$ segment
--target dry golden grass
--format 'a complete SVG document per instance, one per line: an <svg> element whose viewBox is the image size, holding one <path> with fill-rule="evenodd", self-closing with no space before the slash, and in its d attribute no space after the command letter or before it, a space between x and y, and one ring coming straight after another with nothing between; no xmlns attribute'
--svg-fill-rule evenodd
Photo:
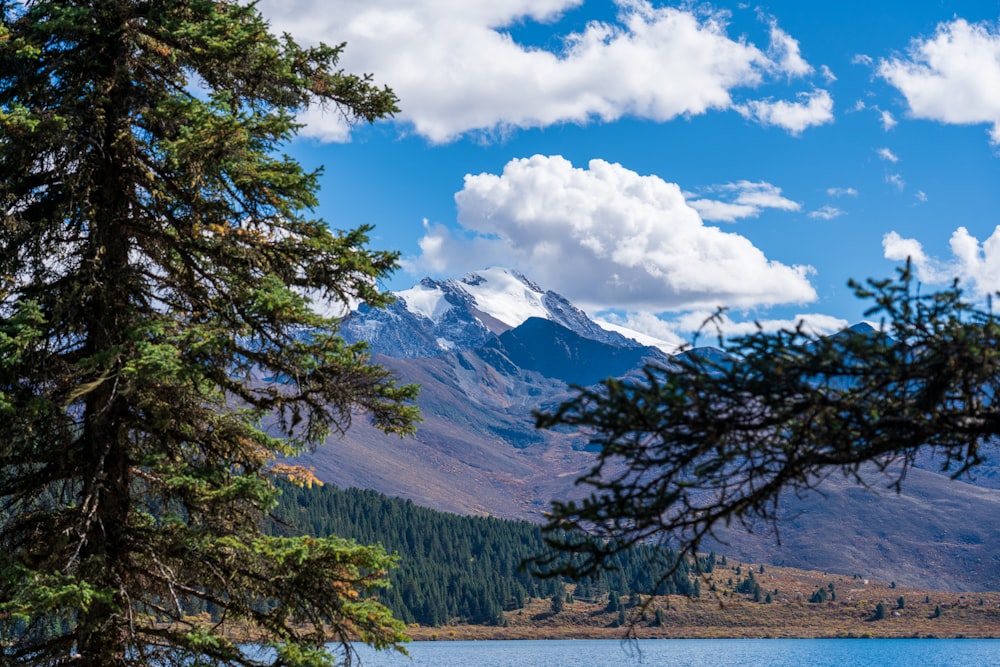
<svg viewBox="0 0 1000 667"><path fill-rule="evenodd" d="M524 609L505 613L506 627L471 626L463 625L432 628L411 627L409 633L416 640L497 639L620 638L631 632L638 638L877 637L1000 637L1000 592L968 593L926 591L853 577L766 566L762 574L759 565L730 562L702 579L700 599L677 596L643 598L644 608L627 608L628 625L617 626L618 613L605 611L607 600L568 602L562 612L553 615L549 599L531 600ZM761 588L761 599L770 592L772 603L757 602L733 589L752 571ZM821 588L829 592L831 583L836 597L820 603L808 602L813 593ZM880 602L885 606L886 618L875 620L875 609ZM657 609L661 610L662 624L656 624ZM898 608L901 596L905 604Z"/></svg>

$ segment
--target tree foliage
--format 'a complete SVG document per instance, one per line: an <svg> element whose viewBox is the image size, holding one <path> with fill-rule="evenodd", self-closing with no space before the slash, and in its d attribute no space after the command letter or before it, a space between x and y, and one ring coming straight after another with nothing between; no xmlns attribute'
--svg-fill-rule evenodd
<svg viewBox="0 0 1000 667"><path fill-rule="evenodd" d="M694 553L705 538L734 522L750 527L778 520L780 498L815 490L829 475L842 475L860 484L883 483L898 490L919 451L934 454L944 470L957 477L982 461L983 447L993 445L1000 430L1000 406L995 399L1000 388L1000 327L992 311L965 300L957 284L937 293L922 294L907 264L896 279L852 284L858 297L873 302L865 317L879 319L880 327L867 330L854 328L826 337L811 334L804 325L774 333L761 331L727 342L720 338L721 353L695 349L675 357L670 367L646 369L640 381L608 380L537 418L540 426L581 429L599 449L596 465L577 481L592 492L580 502L554 502L547 529L550 543L560 551L548 564L556 571L580 575L599 570L610 555L639 543L665 543L685 553Z"/></svg>
<svg viewBox="0 0 1000 667"><path fill-rule="evenodd" d="M432 626L454 623L502 624L504 613L523 608L529 598L550 598L567 583L558 578L537 578L520 566L531 557L546 549L538 524L490 517L462 516L433 510L369 490L340 489L329 485L311 488L285 488L275 513L274 531L279 534L340 535L365 543L378 543L399 556L399 565L389 573L390 589L378 591L379 600L404 622ZM578 581L573 599L595 602L606 597L617 606L619 597L635 590L656 590L657 594L698 595L698 572L712 571L715 561L710 555L696 563L680 563L671 578L657 583L649 564L664 556L661 549L641 547L615 555L608 563L612 571Z"/></svg>
<svg viewBox="0 0 1000 667"><path fill-rule="evenodd" d="M298 475L276 459L301 451L346 426L359 409L387 432L407 432L415 418L412 386L398 386L384 369L369 364L364 347L346 345L336 334L336 320L316 313L315 302L384 304L376 282L395 267L396 254L367 250L366 228L336 233L307 213L316 203L317 177L277 151L297 130L294 114L309 104L325 104L351 121L371 121L396 111L392 92L337 69L341 46L306 48L272 35L256 8L225 0L0 0L0 569L0 653L8 665L258 664L238 650L237 640L256 637L273 642L280 664L327 664L323 643L356 637L380 647L399 643L401 629L384 608L357 593L381 584L390 560L382 550L331 539L265 537L260 522L276 500L272 474ZM222 624L193 622L184 612L194 600L213 605Z"/></svg>

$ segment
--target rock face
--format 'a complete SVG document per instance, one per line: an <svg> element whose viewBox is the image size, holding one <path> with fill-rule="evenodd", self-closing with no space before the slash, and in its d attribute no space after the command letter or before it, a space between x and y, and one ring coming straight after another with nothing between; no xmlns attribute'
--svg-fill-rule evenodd
<svg viewBox="0 0 1000 667"><path fill-rule="evenodd" d="M426 278L412 288L396 294L397 300L384 310L374 310L363 307L343 324L341 332L347 340L368 342L374 352L397 358L433 357L444 353L470 350L503 333L521 325L530 318L539 318L553 322L583 337L618 347L641 347L638 343L620 334L603 329L561 295L543 289L518 272L506 269L493 268L469 274L460 280L437 281Z"/></svg>
<svg viewBox="0 0 1000 667"><path fill-rule="evenodd" d="M370 488L443 511L540 520L551 499L571 497L582 493L572 482L595 462L586 437L572 432L535 430L533 411L551 409L574 394L569 385L590 386L607 377L631 377L648 364L669 365L670 357L659 347L644 346L619 333L606 331L562 296L544 290L517 272L490 268L455 280L429 280L400 293L395 303L383 311L359 310L344 323L342 333L350 340L367 340L379 363L394 370L403 381L422 385L419 401L424 420L413 438L400 438L379 433L359 417L343 437L336 437L300 461L314 467L320 479L341 486ZM933 588L964 590L1000 589L1000 497L996 464L988 461L974 480L954 481L939 472L939 464L928 456L908 476L901 495L884 489L887 484L874 477L869 491L835 477L826 482L821 493L783 500L788 518L779 525L781 544L765 525L752 532L728 530L715 550L746 560L823 570ZM689 352L717 357L722 352L708 348Z"/></svg>

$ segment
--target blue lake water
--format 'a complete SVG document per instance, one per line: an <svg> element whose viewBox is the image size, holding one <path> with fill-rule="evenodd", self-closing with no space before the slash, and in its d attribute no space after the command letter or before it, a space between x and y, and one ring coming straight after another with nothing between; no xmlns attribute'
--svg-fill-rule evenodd
<svg viewBox="0 0 1000 667"><path fill-rule="evenodd" d="M358 647L362 667L621 667L627 665L702 667L820 667L917 665L921 667L984 667L1000 665L1000 640L954 639L781 639L684 640L664 639L625 643L613 640L474 641L414 642L408 645L410 657Z"/></svg>

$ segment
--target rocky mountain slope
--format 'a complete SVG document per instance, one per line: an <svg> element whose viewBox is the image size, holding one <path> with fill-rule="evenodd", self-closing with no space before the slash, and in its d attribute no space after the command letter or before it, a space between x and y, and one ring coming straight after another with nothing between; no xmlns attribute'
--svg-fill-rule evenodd
<svg viewBox="0 0 1000 667"><path fill-rule="evenodd" d="M335 438L304 459L324 481L347 487L370 488L440 510L540 520L550 500L581 493L572 482L594 462L585 437L571 432L535 430L533 411L551 409L572 395L569 385L591 385L606 377L631 376L647 364L670 364L666 346L645 346L618 333L605 330L561 296L544 290L516 272L492 268L455 281L422 281L384 311L359 310L343 325L345 337L370 341L377 362L394 370L403 381L423 385L419 401L424 420L414 438L386 437L358 417L344 438ZM923 469L910 471L901 495L885 490L887 480L874 479L867 490L836 477L826 481L821 492L786 500L779 536L761 525L752 533L733 529L722 535L718 550L746 560L867 576L909 585L951 590L1000 590L1000 493L988 487L996 485L995 469L988 464L975 479L959 482L942 475L929 457Z"/></svg>

